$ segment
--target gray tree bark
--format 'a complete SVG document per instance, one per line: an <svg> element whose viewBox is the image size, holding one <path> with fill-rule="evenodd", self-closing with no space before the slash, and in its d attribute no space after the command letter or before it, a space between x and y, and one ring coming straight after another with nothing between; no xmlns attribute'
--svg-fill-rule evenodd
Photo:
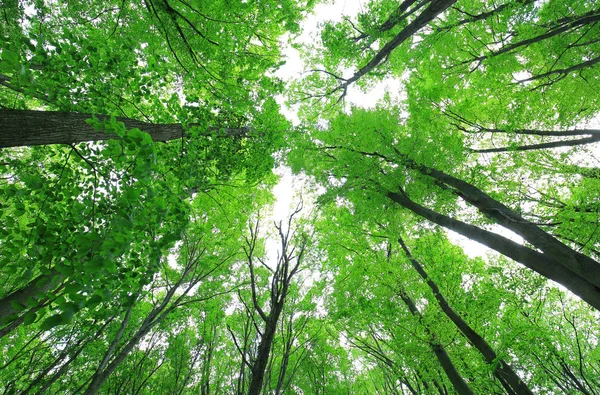
<svg viewBox="0 0 600 395"><path fill-rule="evenodd" d="M0 109L0 121L2 125L0 129L0 148L9 147L61 144L71 144L83 142L100 141L119 138L117 136L96 129L85 121L92 118L92 114L52 111L43 111ZM128 118L116 117L117 122L122 122L128 130L136 128L148 133L154 142L164 142L185 137L185 130L181 124L155 124ZM227 128L207 127L207 134L215 131L219 131L228 137L239 136L246 136L252 129L248 126L237 128ZM101 121L110 120L108 115L95 115Z"/></svg>

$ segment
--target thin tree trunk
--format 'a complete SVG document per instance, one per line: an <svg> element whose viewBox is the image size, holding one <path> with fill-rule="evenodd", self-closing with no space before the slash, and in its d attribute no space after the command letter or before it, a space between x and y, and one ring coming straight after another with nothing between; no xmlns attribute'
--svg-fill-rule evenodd
<svg viewBox="0 0 600 395"><path fill-rule="evenodd" d="M68 367L78 356L85 348L90 343L98 338L104 330L112 321L114 317L112 317L100 327L92 337L88 339L84 338L80 339L74 346L67 345L67 348L49 365L39 374L37 376L21 394L22 395L26 395L37 385L41 383L42 381L51 371L55 371L51 378L40 387L37 392L38 394L43 393L60 377L66 372ZM57 367L66 357L70 358L56 370Z"/></svg>
<svg viewBox="0 0 600 395"><path fill-rule="evenodd" d="M192 259L191 257L179 280L171 285L160 304L154 308L146 317L141 326L123 347L110 363L103 359L102 363L106 366L102 371L98 370L92 377L91 382L85 392L84 395L91 395L96 394L108 378L138 344L150 331L153 328L160 323L176 308L181 305L183 298L187 296L191 289L203 279L231 258L230 256L223 260L216 266L212 269L202 274L196 272L199 256ZM189 281L185 288L169 306L169 304L175 294L180 288L191 271L194 271L196 277ZM200 254L202 257L204 250ZM129 318L126 315L125 319Z"/></svg>
<svg viewBox="0 0 600 395"><path fill-rule="evenodd" d="M120 326L116 334L112 340L108 348L105 353L103 358L96 371L94 375L100 374L103 371L113 355L114 351L122 337L126 328L129 323L131 313L135 303L134 301L126 311ZM137 294L136 297L137 300Z"/></svg>
<svg viewBox="0 0 600 395"><path fill-rule="evenodd" d="M183 281L186 275L189 271L189 266L182 275L181 279L173 285L166 294L159 306L155 307L147 316L141 326L123 347L110 363L108 362L112 356L114 348L119 338L120 338L129 318L130 310L126 314L120 328L115 338L111 343L99 367L92 377L91 382L83 395L92 395L96 394L107 379L114 371L125 359L134 348L151 329L166 318L171 311L177 306L177 302L187 294L191 288L189 285L173 304L167 308L168 304Z"/></svg>
<svg viewBox="0 0 600 395"><path fill-rule="evenodd" d="M474 125L477 129L477 131L472 131L464 130L468 133L493 133L510 134L525 135L542 136L555 137L578 136L596 136L600 139L600 129L584 129L562 130L548 130L526 129L517 129L510 131L503 129L485 128L480 126Z"/></svg>
<svg viewBox="0 0 600 395"><path fill-rule="evenodd" d="M579 175L586 178L600 179L600 167L586 167L574 165L566 165L556 163L557 167L562 165L562 169L569 174L574 174ZM556 171L556 168L547 168L550 170Z"/></svg>
<svg viewBox="0 0 600 395"><path fill-rule="evenodd" d="M534 0L517 0L515 1L510 1L495 8L489 11L481 13L459 21L453 24L441 27L435 30L438 32L446 32L456 27L466 24L479 21L486 20L491 17L500 13L505 9L518 3L522 6L530 4L534 2Z"/></svg>
<svg viewBox="0 0 600 395"><path fill-rule="evenodd" d="M430 338L429 345L454 388L459 395L474 395L473 392L464 380L454 365L442 344L436 339L434 334L429 329L427 326L423 325L426 332ZM423 321L423 317L413 301L404 291L401 291L400 296L407 306L412 315L416 316L421 323Z"/></svg>
<svg viewBox="0 0 600 395"><path fill-rule="evenodd" d="M570 147L589 144L600 142L600 136L593 136L574 140L557 141L535 144L525 145L514 147L504 147L480 149L471 149L471 152L478 153L496 153L516 151L524 151L537 150L561 147Z"/></svg>
<svg viewBox="0 0 600 395"><path fill-rule="evenodd" d="M481 61L510 52L518 48L540 42L560 34L565 33L583 26L596 23L596 22L600 21L600 10L594 10L580 16L575 17L568 21L552 28L546 32L537 36L510 44L498 50L476 58L464 63L469 63L473 61Z"/></svg>
<svg viewBox="0 0 600 395"><path fill-rule="evenodd" d="M391 53L396 48L409 38L415 34L449 7L454 4L458 0L433 0L427 8L417 17L403 29L378 52L366 65L362 67L350 78L343 83L342 87L346 88L351 84L355 82L363 76L371 71L386 59Z"/></svg>
<svg viewBox="0 0 600 395"><path fill-rule="evenodd" d="M200 391L201 395L210 395L210 379L211 365L216 339L217 330L216 325L212 327L211 341L206 345L206 349L203 356L203 362L202 367L201 378Z"/></svg>
<svg viewBox="0 0 600 395"><path fill-rule="evenodd" d="M486 342L484 338L473 329L452 308L441 293L439 288L435 282L430 278L420 263L411 254L401 237L397 239L413 267L428 285L432 291L441 309L446 315L467 338L472 345L480 351L487 363L491 365L496 364L494 374L509 394L528 395L533 395L530 389L503 359L497 359L497 355L490 345Z"/></svg>
<svg viewBox="0 0 600 395"><path fill-rule="evenodd" d="M600 62L600 56L594 58L584 62L566 68L560 69L555 69L545 73L539 74L523 80L519 80L518 83L524 83L524 82L537 80L557 74L559 75L554 82L558 80L562 79L572 72L584 69L592 66Z"/></svg>
<svg viewBox="0 0 600 395"><path fill-rule="evenodd" d="M91 395L96 394L107 379L114 371L125 359L134 348L149 331L166 317L175 306L172 306L166 310L155 320L144 324L126 344L110 363L106 367L103 371L96 372L92 378L92 381L89 385L84 394L87 395Z"/></svg>

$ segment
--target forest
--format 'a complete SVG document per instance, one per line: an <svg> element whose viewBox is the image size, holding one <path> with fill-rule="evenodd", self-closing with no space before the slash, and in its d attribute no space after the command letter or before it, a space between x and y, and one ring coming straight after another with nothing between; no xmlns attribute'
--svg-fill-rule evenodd
<svg viewBox="0 0 600 395"><path fill-rule="evenodd" d="M0 0L0 394L274 394L278 395L555 394L600 395L600 1L594 0L279 0ZM281 75L286 67L297 67L290 78Z"/></svg>

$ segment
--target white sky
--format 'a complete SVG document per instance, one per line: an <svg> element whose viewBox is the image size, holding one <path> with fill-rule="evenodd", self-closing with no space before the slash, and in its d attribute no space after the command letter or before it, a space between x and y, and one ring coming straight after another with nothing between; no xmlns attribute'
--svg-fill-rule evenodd
<svg viewBox="0 0 600 395"><path fill-rule="evenodd" d="M310 43L320 40L320 25L327 21L341 21L343 16L355 17L362 8L363 1L357 0L338 0L331 4L320 4L316 6L312 14L307 17L302 24L303 32L294 42ZM289 168L280 168L275 171L281 176L279 184L274 188L273 193L277 200L273 208L273 220L277 222L281 220L285 221L294 208L297 201L294 197L306 182L298 177L292 175ZM359 90L353 85L349 87L345 100L347 106L352 105L371 109L388 91L395 96L400 96L403 92L402 84L398 79L387 78L366 93ZM286 44L283 54L287 62L274 74L285 81L289 81L301 77L304 70L304 66L298 51ZM489 249L454 232L449 232L450 239L461 246L470 257L485 256ZM285 105L285 98L281 96L278 101L282 107L282 112L294 125L298 125L300 121L295 111ZM495 231L518 242L524 241L519 236L498 226ZM267 250L274 260L276 252L272 250L277 248L277 242L273 240L267 240Z"/></svg>
<svg viewBox="0 0 600 395"><path fill-rule="evenodd" d="M320 41L320 25L327 21L340 21L344 16L352 18L360 12L368 1L354 0L338 0L328 4L318 4L312 13L302 23L303 33L293 41L304 43L312 43ZM280 183L275 187L274 192L277 199L273 212L273 219L277 221L286 219L295 206L295 201L292 197L301 189L304 182L292 175L289 169L281 168L276 171L281 177ZM349 87L345 100L347 106L352 105L367 108L373 107L383 96L386 92L390 92L392 96L397 98L404 94L401 82L394 78L387 78L365 93L360 91L353 85ZM301 77L304 67L298 51L287 45L283 51L287 63L277 71L276 76L286 81ZM483 256L495 252L484 246L468 239L452 231L447 231L451 240L462 247L466 254L472 257ZM514 233L498 225L491 227L492 231L519 243L523 244L523 239ZM294 110L285 106L284 97L279 97L278 101L282 106L283 113L294 125L298 125L300 122ZM597 128L600 123L600 119L595 119L585 125L579 127ZM597 144L594 150L600 159L600 144Z"/></svg>

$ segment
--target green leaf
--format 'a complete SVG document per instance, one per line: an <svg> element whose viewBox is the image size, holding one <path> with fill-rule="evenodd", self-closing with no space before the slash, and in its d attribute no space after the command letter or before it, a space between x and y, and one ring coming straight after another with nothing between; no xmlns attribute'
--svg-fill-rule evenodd
<svg viewBox="0 0 600 395"><path fill-rule="evenodd" d="M27 305L30 307L36 307L38 304L38 302L34 297L30 296L27 299Z"/></svg>
<svg viewBox="0 0 600 395"><path fill-rule="evenodd" d="M14 311L15 310L16 312L20 312L27 308L27 306L18 302L14 301L13 300L10 304L10 305Z"/></svg>
<svg viewBox="0 0 600 395"><path fill-rule="evenodd" d="M15 67L18 65L19 56L16 52L3 48L2 51L1 57L3 61L5 61Z"/></svg>
<svg viewBox="0 0 600 395"><path fill-rule="evenodd" d="M30 311L25 314L23 323L25 324L23 325L29 325L33 323L34 323L38 316L37 317L37 312L33 311Z"/></svg>
<svg viewBox="0 0 600 395"><path fill-rule="evenodd" d="M54 328L54 327L67 324L72 321L72 315L69 319L69 316L62 313L58 314L56 314L49 317L44 320L40 327L43 330L47 331Z"/></svg>

